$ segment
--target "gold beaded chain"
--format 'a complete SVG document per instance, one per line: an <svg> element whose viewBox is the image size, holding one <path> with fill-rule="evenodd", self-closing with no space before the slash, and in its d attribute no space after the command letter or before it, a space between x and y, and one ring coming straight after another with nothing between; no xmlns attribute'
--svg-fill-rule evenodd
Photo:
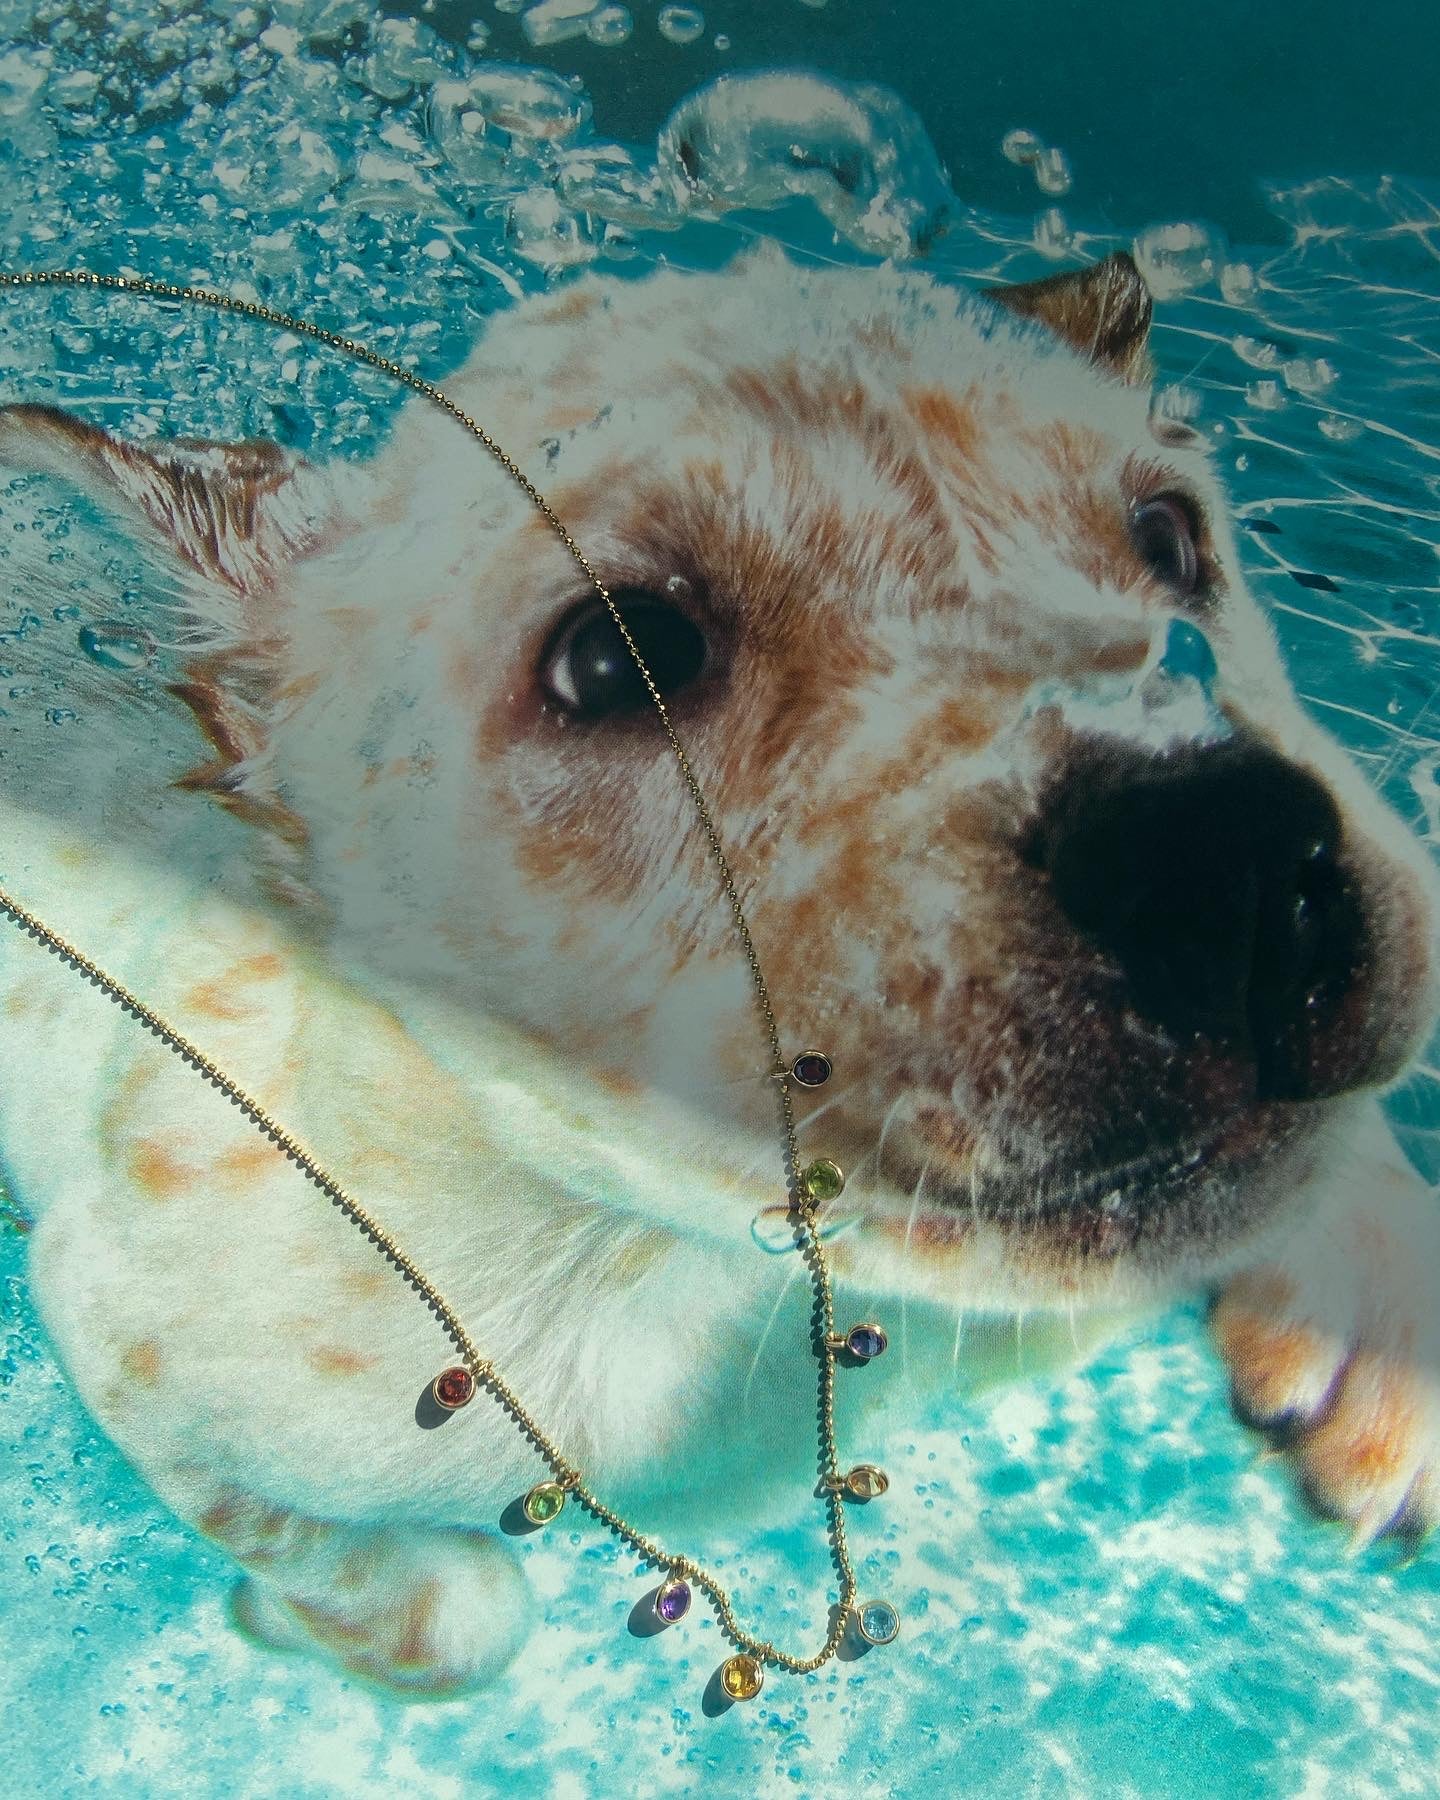
<svg viewBox="0 0 1440 1800"><path fill-rule="evenodd" d="M464 1357L463 1366L444 1370L431 1385L432 1398L448 1412L468 1404L483 1383L548 1464L555 1478L532 1487L521 1505L530 1524L543 1525L559 1513L568 1494L667 1576L652 1599L660 1621L673 1624L689 1609L691 1581L711 1596L727 1637L740 1649L717 1672L721 1690L729 1700L752 1699L762 1688L766 1663L798 1673L814 1672L835 1655L851 1626L863 1644L891 1643L899 1631L898 1614L886 1600L860 1604L845 1532L843 1501L877 1498L889 1484L882 1469L864 1463L842 1474L837 1463L833 1400L836 1361L866 1362L886 1348L885 1332L869 1321L840 1334L835 1331L831 1280L817 1220L817 1205L839 1196L845 1176L835 1163L822 1157L801 1169L790 1082L813 1089L829 1078L832 1064L822 1051L807 1051L787 1062L766 982L731 870L702 790L653 677L606 586L545 498L486 429L435 386L350 338L262 305L207 290L138 278L61 270L0 274L0 286L81 285L191 301L258 318L319 340L396 378L449 412L479 440L545 518L605 604L645 684L683 776L735 924L765 1027L784 1125L786 1182L791 1205L803 1221L824 1324L816 1345L820 1363L822 1480L834 1560L840 1575L840 1597L822 1650L805 1659L743 1630L723 1585L698 1562L664 1549L599 1499L471 1340L445 1299L395 1241L251 1095L165 1020L0 888L0 907L11 921L97 985L219 1089L387 1255L439 1316Z"/></svg>

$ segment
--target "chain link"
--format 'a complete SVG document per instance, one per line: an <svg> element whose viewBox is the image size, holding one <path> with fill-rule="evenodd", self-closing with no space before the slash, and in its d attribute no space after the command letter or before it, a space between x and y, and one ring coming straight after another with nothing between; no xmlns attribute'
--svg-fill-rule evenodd
<svg viewBox="0 0 1440 1800"><path fill-rule="evenodd" d="M219 1089L385 1252L441 1318L477 1383L487 1387L578 1502L653 1565L693 1581L711 1596L730 1640L762 1661L799 1673L813 1672L837 1653L857 1591L848 1547L838 1475L834 1417L835 1353L824 1342L834 1335L833 1295L814 1202L802 1185L793 1101L775 1012L734 877L704 794L649 668L610 593L557 514L513 459L483 427L437 387L352 339L280 311L211 291L140 278L61 270L0 274L0 287L83 285L199 303L267 321L323 342L396 378L447 411L479 440L544 517L605 604L649 693L685 782L734 921L766 1032L784 1127L786 1184L792 1207L802 1218L823 1321L815 1334L820 1370L822 1485L833 1557L840 1576L840 1596L823 1649L807 1659L785 1652L740 1627L727 1591L702 1565L662 1548L598 1498L487 1360L482 1359L454 1311L396 1242L256 1100L172 1026L0 888L0 907L11 920L102 989Z"/></svg>

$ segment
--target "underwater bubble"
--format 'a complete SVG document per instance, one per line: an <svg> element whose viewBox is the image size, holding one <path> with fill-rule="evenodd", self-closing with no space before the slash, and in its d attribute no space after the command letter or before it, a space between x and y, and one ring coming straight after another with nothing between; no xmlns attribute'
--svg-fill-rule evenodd
<svg viewBox="0 0 1440 1800"><path fill-rule="evenodd" d="M524 34L532 46L543 47L586 35L588 21L595 8L596 0L539 0L539 4L533 5L524 13L521 23Z"/></svg>
<svg viewBox="0 0 1440 1800"><path fill-rule="evenodd" d="M1326 391L1338 380L1338 371L1324 358L1297 358L1282 362L1281 374L1286 386L1293 391L1313 396Z"/></svg>
<svg viewBox="0 0 1440 1800"><path fill-rule="evenodd" d="M572 89L566 81L544 70L511 66L497 66L479 69L465 81L473 102L488 123L515 136L557 142L576 136L590 122L592 109L588 97Z"/></svg>
<svg viewBox="0 0 1440 1800"><path fill-rule="evenodd" d="M667 40L678 45L687 45L694 42L705 32L704 14L697 8L686 5L672 4L661 8L657 18L657 25L660 32Z"/></svg>
<svg viewBox="0 0 1440 1800"><path fill-rule="evenodd" d="M157 648L156 642L149 632L129 624L111 620L105 620L83 626L78 633L79 648L93 662L103 668L120 671L130 671L144 667L154 658Z"/></svg>
<svg viewBox="0 0 1440 1800"><path fill-rule="evenodd" d="M1331 441L1339 443L1350 443L1362 434L1364 427L1360 421L1339 415L1329 414L1318 420L1318 430Z"/></svg>
<svg viewBox="0 0 1440 1800"><path fill-rule="evenodd" d="M360 83L382 98L403 101L415 90L454 72L454 50L429 27L413 19L382 18L373 28L371 50L352 65Z"/></svg>
<svg viewBox="0 0 1440 1800"><path fill-rule="evenodd" d="M270 11L276 23L294 30L298 36L310 42L328 42L342 37L354 26L361 25L374 11L368 0L271 0Z"/></svg>
<svg viewBox="0 0 1440 1800"><path fill-rule="evenodd" d="M427 96L423 114L426 137L454 173L465 181L482 183L500 176L511 153L507 134L495 135L468 82L446 80L436 83Z"/></svg>
<svg viewBox="0 0 1440 1800"><path fill-rule="evenodd" d="M1227 263L1220 273L1220 284L1222 295L1230 304L1243 305L1252 300L1258 291L1259 284L1254 269L1246 263Z"/></svg>
<svg viewBox="0 0 1440 1800"><path fill-rule="evenodd" d="M633 31L633 16L625 5L611 4L598 7L588 18L586 24L586 36L594 43L603 47L613 47L627 42Z"/></svg>
<svg viewBox="0 0 1440 1800"><path fill-rule="evenodd" d="M1269 369L1278 367L1282 359L1279 347L1270 341L1240 334L1231 340L1231 347L1235 355L1252 368Z"/></svg>
<svg viewBox="0 0 1440 1800"><path fill-rule="evenodd" d="M1157 419L1188 425L1197 418L1202 408L1203 397L1199 390L1176 382L1156 390L1150 406L1151 416Z"/></svg>
<svg viewBox="0 0 1440 1800"><path fill-rule="evenodd" d="M216 148L213 175L219 186L254 212L265 214L305 209L332 192L340 177L340 162L326 138L292 120L260 135L247 120L223 134Z"/></svg>
<svg viewBox="0 0 1440 1800"><path fill-rule="evenodd" d="M601 238L601 247L605 256L612 260L619 259L623 260L635 257L640 251L640 243L624 228L614 223L606 223Z"/></svg>
<svg viewBox="0 0 1440 1800"><path fill-rule="evenodd" d="M0 117L17 122L38 105L50 71L52 58L47 50L14 49L0 60Z"/></svg>
<svg viewBox="0 0 1440 1800"><path fill-rule="evenodd" d="M1286 398L1278 382L1266 379L1253 382L1247 385L1245 395L1247 404L1259 410L1274 411L1286 406Z"/></svg>
<svg viewBox="0 0 1440 1800"><path fill-rule="evenodd" d="M676 228L683 222L675 210L672 190L659 179L653 166L642 166L633 154L617 144L580 145L565 156L554 184L562 203L576 211L595 214L618 225L631 225L639 229Z"/></svg>
<svg viewBox="0 0 1440 1800"><path fill-rule="evenodd" d="M48 98L60 105L73 108L83 107L93 101L101 86L101 77L98 72L86 70L72 70L51 80L47 92Z"/></svg>
<svg viewBox="0 0 1440 1800"><path fill-rule="evenodd" d="M681 101L664 127L657 148L657 166L682 208L714 213L738 207L769 208L795 197L809 198L840 233L858 247L882 255L923 255L948 224L956 204L928 136L911 110L890 90L871 84L850 84L809 74L761 73L722 76Z"/></svg>
<svg viewBox="0 0 1440 1800"><path fill-rule="evenodd" d="M27 610L22 613L13 630L8 630L0 634L0 642L9 642L24 641L43 628L43 623L39 615Z"/></svg>
<svg viewBox="0 0 1440 1800"><path fill-rule="evenodd" d="M1039 135L1029 129L1018 128L1007 132L1001 143L1001 150L1006 159L1017 165L1033 164L1044 152L1046 147Z"/></svg>
<svg viewBox="0 0 1440 1800"><path fill-rule="evenodd" d="M1060 258L1072 253L1074 247L1073 240L1067 221L1060 209L1051 207L1037 216L1033 231L1033 241L1037 249L1047 257Z"/></svg>
<svg viewBox="0 0 1440 1800"><path fill-rule="evenodd" d="M506 239L515 253L536 266L552 272L593 260L598 249L595 240L578 216L564 207L555 191L542 189L519 196L512 202L507 214Z"/></svg>
<svg viewBox="0 0 1440 1800"><path fill-rule="evenodd" d="M1036 183L1042 192L1052 196L1061 196L1068 192L1072 184L1072 173L1066 154L1055 146L1042 151L1033 164Z"/></svg>
<svg viewBox="0 0 1440 1800"><path fill-rule="evenodd" d="M1184 222L1148 228L1134 240L1132 251L1138 267L1153 296L1160 300L1170 299L1199 287L1216 278L1223 263L1223 247L1219 234L1201 224Z"/></svg>

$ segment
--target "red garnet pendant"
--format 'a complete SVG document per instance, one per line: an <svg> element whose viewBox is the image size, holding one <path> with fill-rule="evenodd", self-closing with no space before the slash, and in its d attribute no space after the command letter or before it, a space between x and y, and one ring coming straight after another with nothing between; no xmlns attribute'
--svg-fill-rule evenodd
<svg viewBox="0 0 1440 1800"><path fill-rule="evenodd" d="M468 1368L463 1366L454 1366L443 1371L431 1384L432 1396L439 1405L448 1410L456 1410L466 1405L473 1398L476 1388L474 1376Z"/></svg>

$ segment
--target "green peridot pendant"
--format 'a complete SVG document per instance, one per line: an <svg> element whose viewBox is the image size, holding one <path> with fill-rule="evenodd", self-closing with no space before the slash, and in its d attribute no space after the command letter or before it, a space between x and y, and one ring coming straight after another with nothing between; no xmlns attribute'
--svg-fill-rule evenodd
<svg viewBox="0 0 1440 1800"><path fill-rule="evenodd" d="M536 1525L545 1525L559 1514L565 1504L565 1490L558 1482L546 1481L536 1485L526 1495L522 1504L524 1515L529 1522Z"/></svg>
<svg viewBox="0 0 1440 1800"><path fill-rule="evenodd" d="M845 1178L842 1170L833 1160L823 1158L812 1161L801 1174L801 1186L806 1196L814 1202L826 1202L837 1198L844 1188Z"/></svg>

